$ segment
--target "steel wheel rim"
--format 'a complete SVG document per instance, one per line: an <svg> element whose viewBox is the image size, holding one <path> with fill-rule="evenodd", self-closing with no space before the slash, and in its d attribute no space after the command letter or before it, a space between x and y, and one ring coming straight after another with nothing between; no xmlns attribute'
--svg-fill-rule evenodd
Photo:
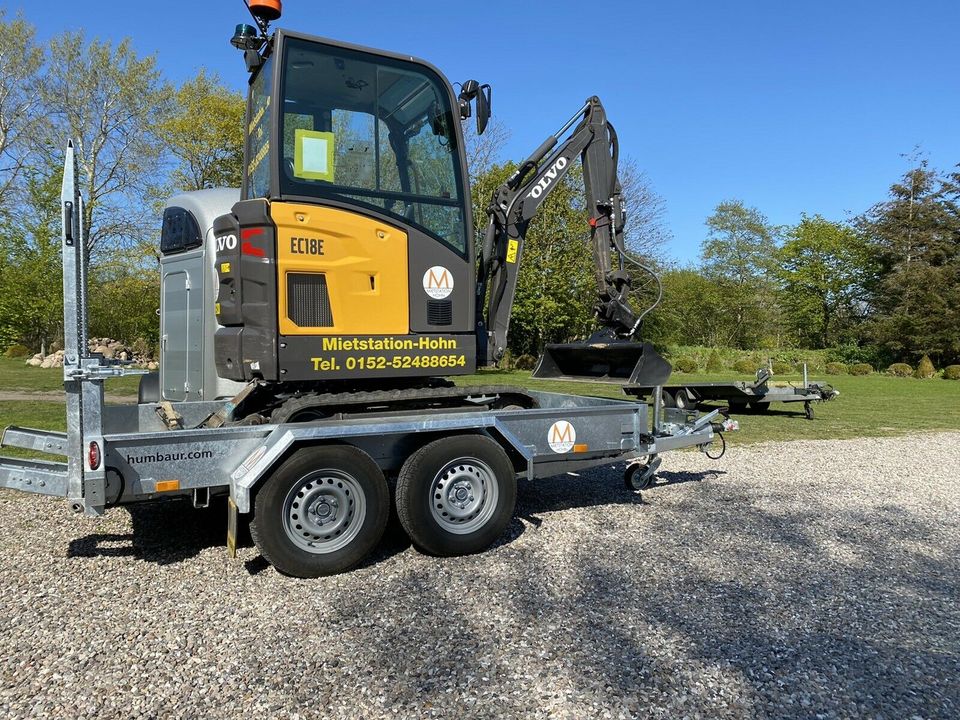
<svg viewBox="0 0 960 720"><path fill-rule="evenodd" d="M429 498L432 518L445 530L454 534L469 534L481 528L488 522L495 512L499 496L499 485L495 473L485 462L473 457L461 457L446 464L435 476L431 484Z"/></svg>
<svg viewBox="0 0 960 720"><path fill-rule="evenodd" d="M296 482L288 492L283 505L283 527L287 536L298 548L314 554L326 554L342 549L355 539L361 529L366 513L366 503L364 494L356 478L345 472L337 469L323 469L309 473Z"/></svg>

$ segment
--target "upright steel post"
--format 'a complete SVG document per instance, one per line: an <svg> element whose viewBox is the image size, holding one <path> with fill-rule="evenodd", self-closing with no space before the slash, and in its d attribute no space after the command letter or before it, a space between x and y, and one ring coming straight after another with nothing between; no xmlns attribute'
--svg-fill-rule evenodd
<svg viewBox="0 0 960 720"><path fill-rule="evenodd" d="M83 492L85 513L92 516L103 515L105 504L106 473L105 468L105 448L103 440L103 428L104 386L103 377L96 374L101 364L101 357L89 357L88 340L88 229L85 224L84 199L78 192L80 233L82 240L77 251L79 263L79 324L78 339L82 374L81 379L83 438L85 453ZM91 467L90 462L92 455L88 452L95 444L98 450L99 460L97 467Z"/></svg>
<svg viewBox="0 0 960 720"><path fill-rule="evenodd" d="M66 397L66 406L68 485L68 498L72 503L83 498L84 455L82 429L82 397L81 382L74 376L80 367L79 341L81 320L78 306L79 298L78 286L79 282L78 256L83 242L80 230L79 191L76 182L77 165L72 141L68 141L65 157L61 195L62 217L62 259L64 302L64 385Z"/></svg>
<svg viewBox="0 0 960 720"><path fill-rule="evenodd" d="M90 367L99 365L99 360L87 357L86 318L87 311L85 233L83 218L83 202L76 179L78 171L73 141L67 141L61 196L62 224L62 255L64 302L64 385L66 397L68 489L68 500L73 504L80 503L87 514L96 515L103 513L105 486L105 474L103 466L102 416L103 396L102 381L90 377ZM97 442L101 461L95 470L89 466L90 441Z"/></svg>
<svg viewBox="0 0 960 720"><path fill-rule="evenodd" d="M663 387L659 385L654 388L654 399L653 412L652 431L655 436L658 434L661 428L661 418L663 403Z"/></svg>

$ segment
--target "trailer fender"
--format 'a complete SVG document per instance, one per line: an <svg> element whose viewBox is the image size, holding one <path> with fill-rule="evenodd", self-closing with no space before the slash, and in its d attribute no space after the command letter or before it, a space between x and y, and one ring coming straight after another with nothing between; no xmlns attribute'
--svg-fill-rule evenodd
<svg viewBox="0 0 960 720"><path fill-rule="evenodd" d="M244 458L240 464L233 470L230 476L230 497L239 513L249 513L251 508L251 491L260 480L266 477L277 462L293 444L295 439L291 432L282 432L283 426L279 426L263 442Z"/></svg>
<svg viewBox="0 0 960 720"><path fill-rule="evenodd" d="M534 466L535 448L524 444L499 418L492 428L491 436L502 446L516 466L523 466L523 471L528 480L534 480Z"/></svg>

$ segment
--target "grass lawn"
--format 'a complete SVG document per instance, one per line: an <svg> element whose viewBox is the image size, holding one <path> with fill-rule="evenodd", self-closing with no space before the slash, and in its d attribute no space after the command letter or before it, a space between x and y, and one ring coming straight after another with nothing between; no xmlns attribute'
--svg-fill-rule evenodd
<svg viewBox="0 0 960 720"><path fill-rule="evenodd" d="M48 430L65 430L65 404L56 402L50 402L0 401L0 430L12 425ZM57 461L63 461L63 456L55 456L23 449L3 447L0 451L1 455L17 457L44 458Z"/></svg>
<svg viewBox="0 0 960 720"><path fill-rule="evenodd" d="M862 436L884 436L936 430L960 429L960 381L928 380L871 375L867 376L812 376L811 380L824 380L833 384L842 394L831 402L814 404L816 420L808 421L802 417L803 404L773 404L768 414L745 413L735 416L741 422L741 431L727 437L734 444L774 440L846 438ZM529 372L492 370L457 379L458 384L509 384L547 391L624 398L618 386L594 383L542 381L531 379ZM0 401L0 428L16 425L46 429L64 429L64 405L45 399L36 401ZM62 375L59 369L44 370L25 366L22 360L0 359L0 391L62 391ZM675 375L673 382L714 382L732 380L753 380L750 376L732 373ZM107 393L121 395L136 394L138 377L107 380ZM777 382L801 382L801 375L776 377Z"/></svg>
<svg viewBox="0 0 960 720"><path fill-rule="evenodd" d="M748 443L773 440L849 438L863 436L885 436L932 430L960 429L960 382L938 379L920 380L875 374L870 376L810 376L811 381L826 381L840 391L840 396L829 402L814 404L815 420L809 421L803 417L803 404L772 403L768 414L743 413L734 417L740 421L741 431L726 436L731 443ZM544 381L531 379L529 372L484 371L476 375L458 379L458 384L517 384L536 390L624 398L619 386L595 383ZM730 372L717 374L675 374L671 380L674 384L738 380L752 381L754 377ZM776 382L802 384L802 375L776 376Z"/></svg>
<svg viewBox="0 0 960 720"><path fill-rule="evenodd" d="M63 391L63 377L62 368L41 369L25 365L24 359L0 358L0 390L13 391ZM112 379L108 379L105 386L106 392L119 395L136 395L139 382L139 376L129 376Z"/></svg>

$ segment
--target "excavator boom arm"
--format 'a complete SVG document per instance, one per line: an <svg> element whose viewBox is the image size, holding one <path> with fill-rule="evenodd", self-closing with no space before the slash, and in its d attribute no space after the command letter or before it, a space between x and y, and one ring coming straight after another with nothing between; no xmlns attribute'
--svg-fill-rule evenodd
<svg viewBox="0 0 960 720"><path fill-rule="evenodd" d="M542 204L572 168L577 155L581 157L591 236L590 240L597 290L595 310L599 322L614 338L629 339L636 333L644 313L638 316L628 303L631 278L624 268L625 252L623 238L625 215L617 172L618 142L613 126L608 123L600 98L592 97L558 132L547 139L494 194L488 210L489 218L478 263L477 318L485 318L478 329L478 364L491 364L499 360L506 348L509 325L527 228ZM558 141L579 119L578 123L566 141ZM614 254L620 261L613 267Z"/></svg>

